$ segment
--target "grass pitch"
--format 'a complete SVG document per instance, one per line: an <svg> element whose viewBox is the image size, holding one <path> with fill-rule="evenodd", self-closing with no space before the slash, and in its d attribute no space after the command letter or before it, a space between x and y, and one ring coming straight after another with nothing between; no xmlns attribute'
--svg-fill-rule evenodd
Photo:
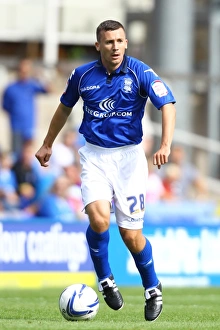
<svg viewBox="0 0 220 330"><path fill-rule="evenodd" d="M106 305L99 293L100 301L100 306L99 311L95 318L90 321L74 322L66 321L59 312L58 305L58 298L63 288L59 289L21 290L17 289L5 290L0 290L0 330L15 330L19 329L24 330L64 330L69 329L104 330L141 330L145 329L174 330L187 330L202 329L206 330L211 329L215 330L220 329L220 288L163 288L163 294L164 308L160 317L154 322L145 322L143 314L144 301L143 294L143 289L140 287L123 287L120 289L124 298L125 304L124 308L119 311L113 311Z"/></svg>

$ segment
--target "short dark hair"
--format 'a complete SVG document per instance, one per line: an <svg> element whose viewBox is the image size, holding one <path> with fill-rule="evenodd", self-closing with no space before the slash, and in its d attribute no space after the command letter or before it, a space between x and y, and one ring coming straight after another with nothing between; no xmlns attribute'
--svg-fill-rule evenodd
<svg viewBox="0 0 220 330"><path fill-rule="evenodd" d="M121 28L125 31L125 29L123 25L119 22L114 20L106 20L99 24L99 25L96 30L96 37L98 42L100 39L100 35L102 31L113 31L118 29Z"/></svg>

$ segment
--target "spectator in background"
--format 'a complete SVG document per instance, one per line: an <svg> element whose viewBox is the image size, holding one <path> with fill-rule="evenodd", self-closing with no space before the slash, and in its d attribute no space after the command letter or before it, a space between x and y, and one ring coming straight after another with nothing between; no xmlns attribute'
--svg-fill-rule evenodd
<svg viewBox="0 0 220 330"><path fill-rule="evenodd" d="M81 183L80 174L81 169L75 164L65 168L65 173L70 182L70 185L68 189L68 199L71 206L75 214L79 220L87 220L88 216L83 212L84 206L82 201L81 188Z"/></svg>
<svg viewBox="0 0 220 330"><path fill-rule="evenodd" d="M175 179L176 180L172 179L172 189L180 199L189 199L193 198L200 199L207 197L207 189L204 178L202 176L198 168L188 161L184 147L181 145L173 145L170 156L170 161L169 166L173 166L166 169L166 167L162 169L161 173L166 185L167 185L167 174L171 179L175 174ZM168 171L168 173L165 172Z"/></svg>
<svg viewBox="0 0 220 330"><path fill-rule="evenodd" d="M33 146L31 142L26 142L23 147L20 157L16 160L12 168L12 170L15 176L17 184L17 192L20 198L20 209L30 208L28 212L35 213L35 209L34 204L36 197L36 190L38 185L39 177L39 172L37 169L33 151Z"/></svg>
<svg viewBox="0 0 220 330"><path fill-rule="evenodd" d="M162 182L164 190L163 194L162 199L168 201L176 201L180 200L183 196L182 195L182 189L181 182L182 174L180 166L174 163L169 163L164 170L164 176Z"/></svg>
<svg viewBox="0 0 220 330"><path fill-rule="evenodd" d="M64 133L60 142L59 142L54 145L53 153L51 157L51 162L52 170L58 175L62 174L64 169L65 168L75 163L79 164L79 158L78 151L77 138L78 132L73 129L69 129L64 132Z"/></svg>
<svg viewBox="0 0 220 330"><path fill-rule="evenodd" d="M74 213L68 197L68 190L70 186L70 180L65 176L59 176L55 181L51 189L44 197L39 203L38 207L37 216L49 218L53 220L61 221L70 223L74 222L78 220Z"/></svg>
<svg viewBox="0 0 220 330"><path fill-rule="evenodd" d="M3 109L7 112L9 118L11 130L11 149L16 158L21 152L23 145L27 142L33 142L35 136L36 114L35 100L35 96L40 93L47 93L51 90L49 86L47 86L36 79L32 77L32 68L33 70L32 62L28 59L24 59L19 62L17 73L17 79L13 82L8 85L3 92L2 105Z"/></svg>
<svg viewBox="0 0 220 330"><path fill-rule="evenodd" d="M11 153L6 151L1 153L0 154L0 205L1 203L0 211L4 212L5 211L11 211L19 208L19 199L16 189L17 191L17 184L15 175L12 170L13 162L11 155Z"/></svg>
<svg viewBox="0 0 220 330"><path fill-rule="evenodd" d="M17 187L17 183L15 174L12 170L13 164L13 160L10 152L5 151L5 152L0 153L0 188L6 191L16 191Z"/></svg>
<svg viewBox="0 0 220 330"><path fill-rule="evenodd" d="M150 156L148 162L148 179L147 184L146 201L149 203L156 203L163 199L165 194L165 190L162 179L161 178L153 165L152 161L151 163L152 156Z"/></svg>

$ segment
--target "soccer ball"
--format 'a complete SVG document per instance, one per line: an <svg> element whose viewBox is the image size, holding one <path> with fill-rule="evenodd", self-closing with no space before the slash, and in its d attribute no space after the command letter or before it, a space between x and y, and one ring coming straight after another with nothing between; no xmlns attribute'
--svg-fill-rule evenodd
<svg viewBox="0 0 220 330"><path fill-rule="evenodd" d="M90 287L84 284L74 284L65 288L61 294L59 300L59 308L62 315L66 320L70 321L74 321L89 320L95 317L98 311L99 307L99 300L97 295L95 291Z"/></svg>

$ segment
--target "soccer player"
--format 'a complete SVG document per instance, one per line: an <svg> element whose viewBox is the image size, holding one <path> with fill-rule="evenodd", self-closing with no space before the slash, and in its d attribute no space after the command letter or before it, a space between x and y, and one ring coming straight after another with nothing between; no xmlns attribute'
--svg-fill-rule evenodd
<svg viewBox="0 0 220 330"><path fill-rule="evenodd" d="M111 209L113 205L121 237L133 257L138 270L140 274L145 292L145 320L154 321L160 314L162 310L162 286L155 272L151 244L142 233L148 168L147 170L147 162L141 142L142 138L142 119L148 96L155 107L162 112L162 135L160 147L153 157L153 163L159 168L168 161L175 122L175 100L170 89L150 67L137 59L125 55L128 43L123 25L118 21L108 20L101 23L97 28L96 33L97 39L95 46L100 55L99 59L76 68L70 75L66 89L62 95L57 109L52 119L44 141L36 156L42 166L47 166L51 155L53 142L65 123L80 96L83 101L83 108L84 114L79 131L84 136L86 143L79 151L82 168L81 178L82 198L90 222L86 235L91 256L97 276L99 289L109 307L115 310L121 309L124 304L123 299L115 282L111 268L108 261L108 251L110 216Z"/></svg>

